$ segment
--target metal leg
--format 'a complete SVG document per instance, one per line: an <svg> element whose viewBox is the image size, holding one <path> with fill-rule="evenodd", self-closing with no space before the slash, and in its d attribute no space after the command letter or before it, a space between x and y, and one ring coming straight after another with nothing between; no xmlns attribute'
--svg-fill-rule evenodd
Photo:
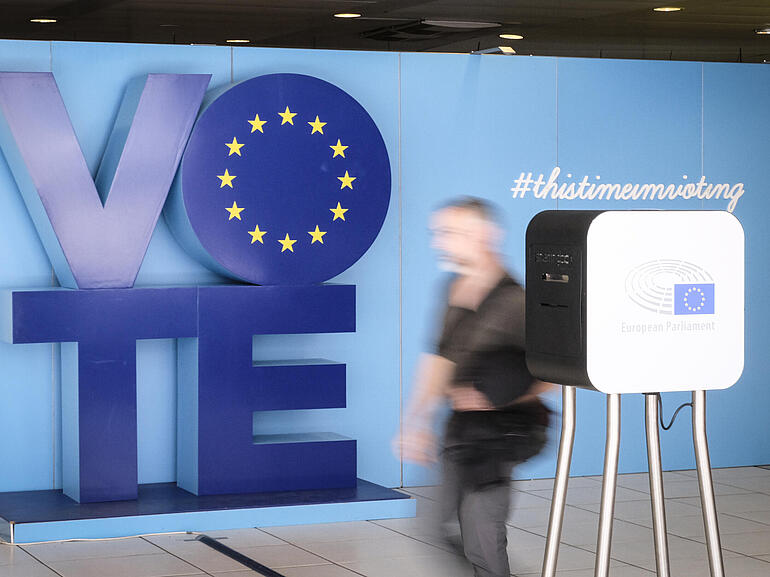
<svg viewBox="0 0 770 577"><path fill-rule="evenodd" d="M670 567L668 546L664 495L658 421L659 417L658 408L658 396L654 393L649 393L645 395L646 407L646 433L650 489L656 559L657 577L670 577Z"/></svg>
<svg viewBox="0 0 770 577"><path fill-rule="evenodd" d="M715 499L713 488L706 430L706 411L705 407L706 393L702 390L692 392L693 414L693 437L696 459L702 510L711 575L713 577L724 577L724 569Z"/></svg>
<svg viewBox="0 0 770 577"><path fill-rule="evenodd" d="M555 577L557 563L563 520L571 461L574 442L576 407L576 388L572 386L562 386L562 422L561 435L549 522L542 572L542 577Z"/></svg>
<svg viewBox="0 0 770 577"><path fill-rule="evenodd" d="M620 436L620 394L608 394L607 399L607 427L602 491L595 568L595 577L607 577L609 573L611 545L615 498L617 479Z"/></svg>

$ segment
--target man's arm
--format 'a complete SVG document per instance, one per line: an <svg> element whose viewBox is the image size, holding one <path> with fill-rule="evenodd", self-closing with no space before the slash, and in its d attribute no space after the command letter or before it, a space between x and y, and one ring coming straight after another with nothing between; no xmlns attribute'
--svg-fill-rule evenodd
<svg viewBox="0 0 770 577"><path fill-rule="evenodd" d="M524 403L535 400L539 395L544 394L558 386L552 383L539 380L535 380L525 394L514 401L514 404L520 403Z"/></svg>
<svg viewBox="0 0 770 577"><path fill-rule="evenodd" d="M450 382L454 372L455 364L446 358L435 354L423 354L420 359L415 377L415 387L412 393L405 416L406 421L425 422L431 421L436 411L443 401L447 394Z"/></svg>
<svg viewBox="0 0 770 577"><path fill-rule="evenodd" d="M394 440L394 451L405 460L425 464L435 461L437 448L433 425L435 414L446 398L455 367L453 362L441 356L433 354L424 354L420 359L414 382L415 386L406 411L403 426L403 432Z"/></svg>

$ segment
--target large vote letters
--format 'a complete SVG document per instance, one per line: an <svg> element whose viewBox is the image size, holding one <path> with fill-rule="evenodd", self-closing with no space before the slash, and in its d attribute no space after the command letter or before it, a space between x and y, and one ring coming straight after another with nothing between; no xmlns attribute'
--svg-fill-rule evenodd
<svg viewBox="0 0 770 577"><path fill-rule="evenodd" d="M197 495L354 486L356 475L356 441L333 434L252 435L253 412L345 407L345 364L322 360L252 362L252 335L355 332L355 286L318 284L344 271L366 252L382 227L390 197L390 163L379 130L361 105L339 88L313 77L283 73L257 77L210 95L201 113L209 75L150 74L129 85L95 180L89 172L52 73L0 73L0 144L62 288L7 291L5 300L6 338L14 343L61 343L63 492L80 503L132 499L137 497L136 339L178 338L177 483ZM167 222L182 246L205 265L241 284L167 287L133 287L163 205Z"/></svg>

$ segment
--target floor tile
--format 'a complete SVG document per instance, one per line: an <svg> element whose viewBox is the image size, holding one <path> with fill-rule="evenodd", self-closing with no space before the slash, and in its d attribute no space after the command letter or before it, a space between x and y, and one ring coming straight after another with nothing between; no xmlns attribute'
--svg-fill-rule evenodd
<svg viewBox="0 0 770 577"><path fill-rule="evenodd" d="M697 470L694 468L691 469L664 471L664 479L666 475L678 476L691 477L697 477Z"/></svg>
<svg viewBox="0 0 770 577"><path fill-rule="evenodd" d="M651 506L649 501L623 501L615 503L615 518L630 521L642 521L647 519L651 519ZM684 500L667 500L665 504L667 515L694 515L699 513L699 508L690 505ZM598 513L600 507L598 503L581 504L581 508Z"/></svg>
<svg viewBox="0 0 770 577"><path fill-rule="evenodd" d="M447 554L433 557L401 558L387 558L373 559L351 563L344 565L352 570L367 577L472 577L473 571L465 561L455 556Z"/></svg>
<svg viewBox="0 0 770 577"><path fill-rule="evenodd" d="M165 549L175 549L187 547L194 547L200 544L196 537L202 534L213 538L230 547L239 546L246 546L281 545L285 542L261 530L252 528L248 529L205 531L198 533L178 533L146 536L142 538Z"/></svg>
<svg viewBox="0 0 770 577"><path fill-rule="evenodd" d="M528 491L547 490L552 492L554 479L536 479L532 480L521 480L513 481L512 485L513 489L521 491ZM597 485L597 479L594 477L570 477L568 483L568 487L591 487Z"/></svg>
<svg viewBox="0 0 770 577"><path fill-rule="evenodd" d="M325 559L336 563L345 564L380 558L434 556L442 552L434 546L409 537L399 536L370 540L307 543L303 544L303 548Z"/></svg>
<svg viewBox="0 0 770 577"><path fill-rule="evenodd" d="M724 560L725 568L725 574L731 577L765 577L770 574L770 563L754 558L742 556L743 557L727 558Z"/></svg>
<svg viewBox="0 0 770 577"><path fill-rule="evenodd" d="M332 564L318 565L280 568L280 573L285 577L360 577L360 575L340 566ZM212 577L259 577L258 573L248 569L240 571L219 573L212 573Z"/></svg>
<svg viewBox="0 0 770 577"><path fill-rule="evenodd" d="M32 545L23 545L22 548L38 559L44 562L93 558L126 557L136 555L150 555L163 553L157 546L141 538L130 538L126 539L98 540L67 541L36 544Z"/></svg>
<svg viewBox="0 0 770 577"><path fill-rule="evenodd" d="M34 559L25 551L21 547L12 545L0 544L0 566L7 565L11 565L34 561Z"/></svg>
<svg viewBox="0 0 770 577"><path fill-rule="evenodd" d="M618 475L618 485L627 488L643 491L649 491L649 474L646 472L623 474ZM691 480L690 470L684 471L663 471L663 477L664 483L684 481ZM599 482L601 482L601 477L598 477Z"/></svg>
<svg viewBox="0 0 770 577"><path fill-rule="evenodd" d="M278 545L283 544L282 540L275 537L264 530L254 528L226 530L206 531L199 532L220 541L225 545L229 547L250 547L270 545Z"/></svg>
<svg viewBox="0 0 770 577"><path fill-rule="evenodd" d="M514 490L512 492L511 506L514 508L523 509L533 508L544 509L549 509L550 507L551 491L541 491L543 495L537 495L533 493Z"/></svg>
<svg viewBox="0 0 770 577"><path fill-rule="evenodd" d="M323 565L319 566L295 567L281 568L281 572L284 577L361 577L352 571L338 565ZM244 575L244 577L256 577L253 574L249 575ZM226 575L222 577L230 577Z"/></svg>
<svg viewBox="0 0 770 577"><path fill-rule="evenodd" d="M760 476L727 478L723 482L729 485L751 491L760 492L766 494L770 494L770 476L766 475Z"/></svg>
<svg viewBox="0 0 770 577"><path fill-rule="evenodd" d="M533 479L531 480L517 480L512 482L512 489L520 491L545 490L551 491L554 483L554 479Z"/></svg>
<svg viewBox="0 0 770 577"><path fill-rule="evenodd" d="M259 574L249 569L247 569L240 571L227 572L217 573L209 573L213 577L255 577Z"/></svg>
<svg viewBox="0 0 770 577"><path fill-rule="evenodd" d="M417 496L415 497L416 507L416 516L421 517L430 517L437 518L440 514L441 508L438 502L424 497Z"/></svg>
<svg viewBox="0 0 770 577"><path fill-rule="evenodd" d="M655 573L639 568L623 564L616 564L611 567L610 577L655 577ZM594 577L594 568L589 569L575 570L559 570L555 573L557 577ZM518 577L541 577L541 571L535 573L519 574Z"/></svg>
<svg viewBox="0 0 770 577"><path fill-rule="evenodd" d="M536 572L542 569L544 551L544 547L535 547L537 548L522 549L509 551L509 558L511 570L513 574L531 573ZM559 549L558 562L557 568L560 570L573 570L590 569L594 567L595 563L595 555L591 552L567 545L562 544ZM612 564L618 564L614 560Z"/></svg>
<svg viewBox="0 0 770 577"><path fill-rule="evenodd" d="M393 531L375 523L364 521L276 527L263 528L265 532L282 540L298 544L314 542L312 543L359 540L370 540L380 538L396 537Z"/></svg>
<svg viewBox="0 0 770 577"><path fill-rule="evenodd" d="M724 513L735 513L765 511L770 511L770 495L759 493L746 493L748 494L720 495L716 495L716 506L718 511ZM677 502L700 508L700 497L688 497L677 500Z"/></svg>
<svg viewBox="0 0 770 577"><path fill-rule="evenodd" d="M289 544L284 545L238 548L238 552L253 559L261 564L274 569L279 569L287 567L328 564L329 560L322 558L307 551L302 548Z"/></svg>
<svg viewBox="0 0 770 577"><path fill-rule="evenodd" d="M51 562L49 566L64 577L171 577L193 575L203 573L195 567L171 555L165 554L139 555L121 558L94 558Z"/></svg>
<svg viewBox="0 0 770 577"><path fill-rule="evenodd" d="M208 572L217 572L232 571L242 569L243 565L197 540L194 535L176 534L178 535L156 535L145 537L160 548L155 550L165 551L183 560L201 570ZM244 547L233 547L239 551Z"/></svg>
<svg viewBox="0 0 770 577"><path fill-rule="evenodd" d="M446 539L443 535L439 536L425 535L420 535L412 537L412 538L425 544L430 545L444 552L461 555L463 554L458 548L459 544L455 542L454 543Z"/></svg>
<svg viewBox="0 0 770 577"><path fill-rule="evenodd" d="M770 555L770 527L767 531L759 532L731 534L721 534L721 542L723 550L728 550L750 556L755 556ZM705 537L701 536L694 538L700 542L705 543Z"/></svg>
<svg viewBox="0 0 770 577"><path fill-rule="evenodd" d="M507 537L509 549L543 547L545 546L545 537L516 527L507 527Z"/></svg>
<svg viewBox="0 0 770 577"><path fill-rule="evenodd" d="M423 536L440 537L441 533L436 520L430 519L423 517L412 517L414 518L394 519L390 519L371 521L371 523L377 525L395 533L410 536Z"/></svg>
<svg viewBox="0 0 770 577"><path fill-rule="evenodd" d="M195 546L183 549L174 549L169 552L195 567L206 572L221 572L238 570L243 568L243 565L224 554L217 551L201 543L197 543ZM239 547L234 549L241 552L244 548Z"/></svg>
<svg viewBox="0 0 770 577"><path fill-rule="evenodd" d="M575 546L580 546L595 545L598 534L598 522L590 522L592 523L570 524L566 524L562 529L561 542ZM651 529L624 521L616 519L613 524L613 542L634 542L646 539L651 538L652 533Z"/></svg>
<svg viewBox="0 0 770 577"><path fill-rule="evenodd" d="M634 543L613 543L611 554L612 558L623 562L654 571L656 567L654 544L651 539L647 541ZM669 556L672 566L676 563L685 564L687 560L707 561L708 557L706 548L704 544L670 535L668 539L669 551ZM724 558L739 556L732 552L723 551ZM594 550L596 546L591 545L590 549Z"/></svg>
<svg viewBox="0 0 770 577"><path fill-rule="evenodd" d="M433 500L439 500L441 492L441 486L421 486L419 487L410 487L403 489L406 493L423 497Z"/></svg>
<svg viewBox="0 0 770 577"><path fill-rule="evenodd" d="M544 508L524 509L513 506L506 522L511 525L526 528L547 526L549 518L549 508Z"/></svg>
<svg viewBox="0 0 770 577"><path fill-rule="evenodd" d="M731 468L718 468L712 470L712 477L715 482L718 482L756 477L766 477L770 476L770 470L757 467L733 467Z"/></svg>
<svg viewBox="0 0 770 577"><path fill-rule="evenodd" d="M702 514L699 513L695 515L673 515L667 514L666 518L667 530L669 534L685 537L696 537L705 535L704 524ZM745 533L759 531L766 531L770 529L769 525L764 524L738 517L732 514L726 514L718 513L718 518L720 533L724 535L738 533ZM637 523L651 528L652 524L651 517Z"/></svg>
<svg viewBox="0 0 770 577"><path fill-rule="evenodd" d="M666 498L696 497L700 499L700 493L698 481L693 479L691 480L668 482L664 482L664 494ZM713 487L715 495L723 495L749 493L749 490L734 486L717 483L713 483Z"/></svg>
<svg viewBox="0 0 770 577"><path fill-rule="evenodd" d="M31 562L0 566L0 577L59 577L59 575L41 563L33 560Z"/></svg>
<svg viewBox="0 0 770 577"><path fill-rule="evenodd" d="M600 503L602 490L602 485L596 482L592 487L575 487L569 486L566 500L567 504L574 505L579 505L589 503ZM634 501L638 500L649 501L649 495L643 492L621 487L616 487L616 502L621 501ZM531 491L530 493L550 500L551 496L551 491Z"/></svg>
<svg viewBox="0 0 770 577"><path fill-rule="evenodd" d="M733 516L750 520L770 526L770 511L747 511L743 512L733 512L729 514Z"/></svg>
<svg viewBox="0 0 770 577"><path fill-rule="evenodd" d="M507 521L509 525L523 528L539 534L545 534L548 525L550 509L518 509L514 508ZM565 510L563 523L565 527L570 524L598 524L598 514L594 512L566 505Z"/></svg>

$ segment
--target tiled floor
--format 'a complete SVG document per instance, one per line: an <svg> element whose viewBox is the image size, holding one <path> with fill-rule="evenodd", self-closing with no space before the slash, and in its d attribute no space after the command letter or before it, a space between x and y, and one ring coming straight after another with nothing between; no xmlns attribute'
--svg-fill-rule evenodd
<svg viewBox="0 0 770 577"><path fill-rule="evenodd" d="M437 490L434 486L407 489L418 501L418 518L207 532L225 544L288 577L469 577L471 571L440 540L433 521L437 513ZM252 577L258 574L200 543L191 534L168 534L112 540L60 542L19 546L0 545L0 577L160 577L175 576ZM715 470L714 477L726 573L729 577L766 577L770 575L770 470L758 466ZM653 577L655 571L647 474L632 474L619 476L613 539L611 577ZM671 566L674 577L709 576L709 572L695 471L666 472L665 477ZM539 577L543 554L552 486L552 480L515 481L512 513L509 519L509 552L512 574L521 577ZM571 478L557 574L563 577L592 577L601 485L600 477Z"/></svg>

